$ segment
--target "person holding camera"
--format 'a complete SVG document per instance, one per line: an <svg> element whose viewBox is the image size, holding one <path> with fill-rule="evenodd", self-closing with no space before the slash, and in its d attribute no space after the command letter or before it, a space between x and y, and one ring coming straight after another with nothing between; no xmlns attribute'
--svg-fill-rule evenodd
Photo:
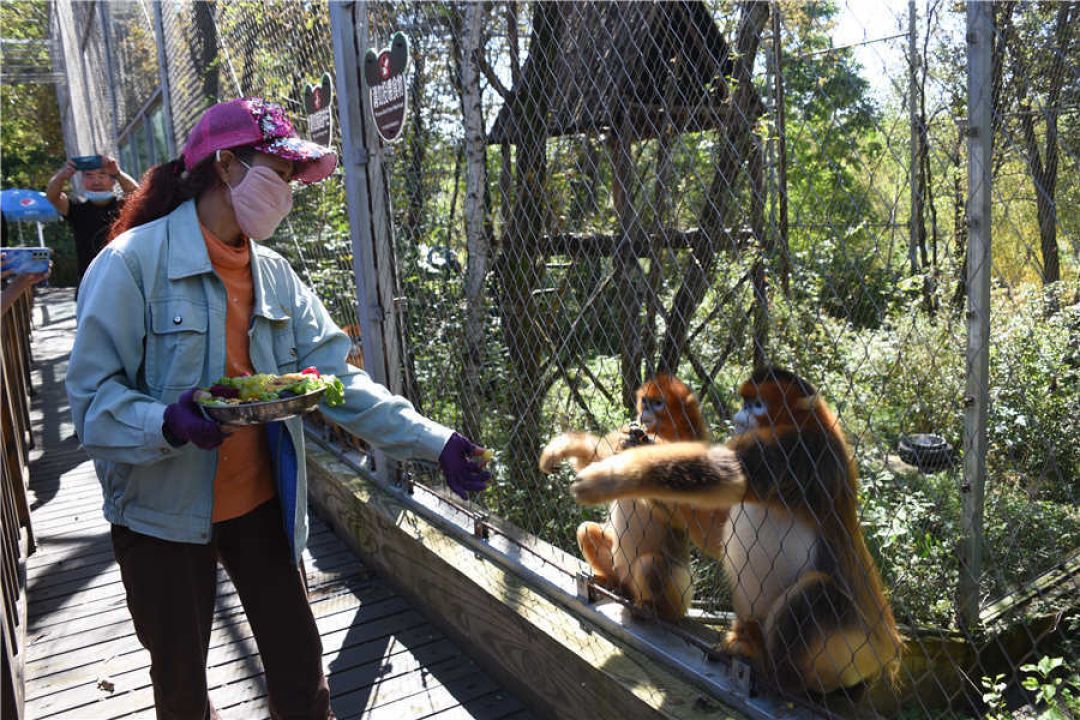
<svg viewBox="0 0 1080 720"><path fill-rule="evenodd" d="M77 271L79 283L94 258L107 241L110 226L116 218L122 205L122 198L115 193L115 185L119 183L122 193L127 194L136 190L138 185L134 178L122 171L115 159L107 155L97 155L70 159L56 172L47 185L46 195L55 208L71 225L74 235L77 259ZM76 197L70 197L64 190L64 184L77 173L81 174L82 192Z"/></svg>

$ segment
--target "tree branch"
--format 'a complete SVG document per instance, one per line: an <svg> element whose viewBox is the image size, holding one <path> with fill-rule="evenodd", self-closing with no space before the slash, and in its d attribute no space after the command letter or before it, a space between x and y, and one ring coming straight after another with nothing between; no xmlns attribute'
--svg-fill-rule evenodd
<svg viewBox="0 0 1080 720"><path fill-rule="evenodd" d="M511 91L502 83L494 72L483 53L477 48L475 55L477 64L493 89L500 95L504 102L509 102L512 95Z"/></svg>

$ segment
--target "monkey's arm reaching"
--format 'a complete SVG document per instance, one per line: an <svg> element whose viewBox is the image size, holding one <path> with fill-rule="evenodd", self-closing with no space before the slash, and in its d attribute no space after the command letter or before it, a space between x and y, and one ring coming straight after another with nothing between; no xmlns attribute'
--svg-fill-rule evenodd
<svg viewBox="0 0 1080 720"><path fill-rule="evenodd" d="M589 466L580 471L570 489L578 503L588 505L598 504L625 497L637 497L696 504L701 507L725 507L740 502L746 491L746 478L736 453L724 445L709 446L703 443L681 442L633 448Z"/></svg>
<svg viewBox="0 0 1080 720"><path fill-rule="evenodd" d="M620 449L620 433L612 433L602 438L585 432L565 432L551 440L543 450L539 462L540 470L546 474L554 473L562 460L568 460L575 471L579 471L594 461L611 456Z"/></svg>

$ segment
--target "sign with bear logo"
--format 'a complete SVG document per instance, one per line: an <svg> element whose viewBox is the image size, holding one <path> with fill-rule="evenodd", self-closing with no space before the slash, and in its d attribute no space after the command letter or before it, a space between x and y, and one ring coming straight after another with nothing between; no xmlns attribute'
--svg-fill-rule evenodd
<svg viewBox="0 0 1080 720"><path fill-rule="evenodd" d="M333 119L331 108L331 102L333 91L330 73L323 73L320 85L306 84L304 90L304 106L308 119L308 128L310 139L317 144L328 146L331 144Z"/></svg>
<svg viewBox="0 0 1080 720"><path fill-rule="evenodd" d="M378 133L387 142L393 142L400 138L404 129L407 110L407 95L405 83L405 73L409 59L409 45L406 36L399 31L392 36L390 46L378 52L371 48L365 54L363 74L369 89L371 110Z"/></svg>

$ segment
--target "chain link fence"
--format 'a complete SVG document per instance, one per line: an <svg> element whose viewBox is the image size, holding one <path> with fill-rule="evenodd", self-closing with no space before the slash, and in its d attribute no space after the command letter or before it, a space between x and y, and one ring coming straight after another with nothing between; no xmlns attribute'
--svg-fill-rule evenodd
<svg viewBox="0 0 1080 720"><path fill-rule="evenodd" d="M568 465L546 475L537 466L544 445L566 430L603 436L640 418L635 389L659 372L673 373L694 391L714 443L732 436L742 382L763 363L790 368L814 385L839 419L858 471L857 522L845 524L841 510L784 494L749 535L725 528L724 516L668 508L664 560L689 567L694 589L680 600L696 623L648 621L705 639L751 618L768 637L772 620L739 606L752 588L771 601L809 566L780 567L800 550L821 571L829 553L806 547L798 528L844 527L829 541L853 548L864 538L872 563L839 590L845 604L860 594L876 568L906 645L895 683L878 682L856 698L856 712L883 717L1000 717L1032 705L1077 714L1080 612L1080 412L1080 207L1077 4L993 4L992 262L985 488L972 488L965 470L965 414L976 397L966 385L973 359L969 350L968 87L965 10L937 0L910 8L904 3L479 3L375 2L362 4L373 49L389 47L396 31L409 38L408 113L402 139L368 151L381 154L385 198L393 232L395 304L405 392L422 411L495 449L493 485L475 503L565 551L580 556L579 525L608 522L608 509L575 504ZM334 67L334 52L325 2L110 4L110 13L144 30L159 22L165 48L156 56L115 24L113 48L127 48L111 82L123 83L115 111L120 137L154 100L126 83L166 70L165 101L179 145L203 108L217 100L255 93L283 103L304 133L304 88ZM357 338L356 286L341 170L322 185L298 191L291 219L270 241L318 292L336 319ZM798 656L843 610L809 612L788 653ZM594 578L594 594L629 602L644 589ZM743 544L774 544L762 563L732 560L731 537ZM973 546L983 559L974 588L964 586L961 569ZM851 697L811 697L818 712L849 713ZM853 655L882 620L862 613ZM980 523L972 524L971 491L986 493ZM650 532L639 503L622 522ZM664 411L682 416L683 405L670 399ZM623 536L619 551L639 544Z"/></svg>
<svg viewBox="0 0 1080 720"><path fill-rule="evenodd" d="M1022 683L1051 682L1029 666L1044 657L1062 657L1074 668L1080 522L1076 504L1077 456L1077 216L1058 199L1076 188L1076 124L1064 116L1079 73L1067 7L997 6L995 11L995 138L989 443L978 623L958 623L966 372L967 136L964 13L943 3L920 4L913 24L904 5L883 5L859 27L858 8L820 4L755 5L668 3L461 6L377 3L368 7L373 46L387 46L397 30L411 41L410 120L402 141L387 148L406 354L418 404L496 448L496 486L479 500L493 512L574 553L579 523L604 520L608 510L578 507L568 491L572 471L542 475L536 462L545 443L566 429L603 434L635 420L634 389L658 371L671 371L695 390L714 439L728 438L742 380L763 361L792 368L818 386L846 429L861 477L859 522L908 644L896 690L870 692L867 705L882 714L980 714L1024 703ZM730 617L732 588L754 584L723 571L725 551L708 556L693 548L694 616L722 624ZM1047 129L1060 111L1056 180L1032 174L1033 156L1047 168ZM478 105L485 141L469 134L470 110ZM842 30L854 37L844 47L833 38Z"/></svg>

